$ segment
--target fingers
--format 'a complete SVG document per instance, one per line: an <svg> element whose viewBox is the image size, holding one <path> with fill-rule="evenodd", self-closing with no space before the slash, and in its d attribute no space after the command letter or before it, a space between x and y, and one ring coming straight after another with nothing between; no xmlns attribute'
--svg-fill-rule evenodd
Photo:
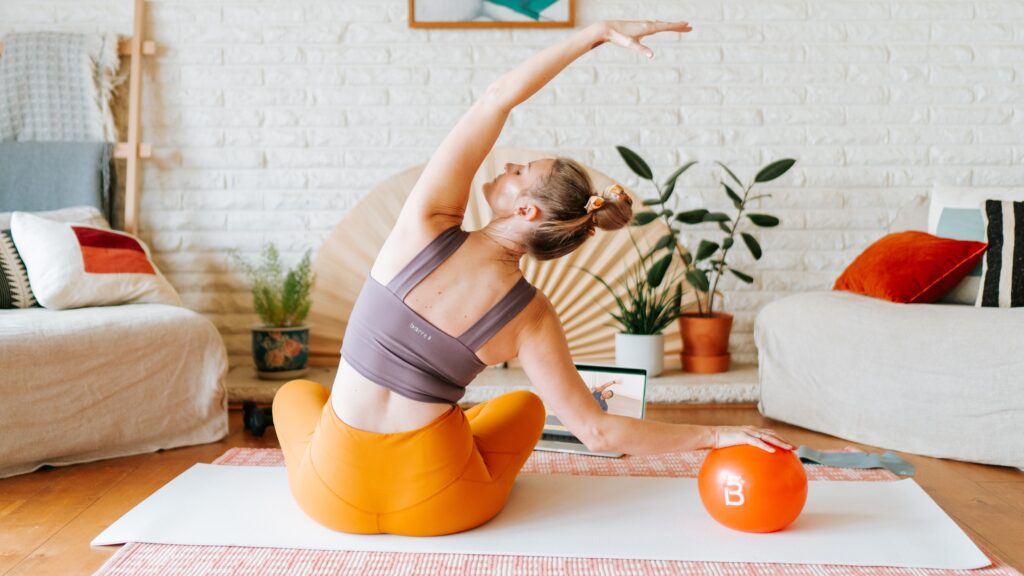
<svg viewBox="0 0 1024 576"><path fill-rule="evenodd" d="M628 36L624 36L627 46L632 48L647 56L650 60L655 55L651 49L643 45L635 39Z"/></svg>
<svg viewBox="0 0 1024 576"><path fill-rule="evenodd" d="M667 31L686 32L692 31L692 28L688 22L682 21L676 21L672 22L659 20L655 20L651 21L647 21L651 29L649 33L663 32Z"/></svg>
<svg viewBox="0 0 1024 576"><path fill-rule="evenodd" d="M673 22L657 21L660 27L658 31L668 31L687 32L692 31L692 28L688 22L683 21Z"/></svg>
<svg viewBox="0 0 1024 576"><path fill-rule="evenodd" d="M761 449L766 451L770 453L774 453L776 451L773 447L757 438L753 437L748 437L750 438L747 443L753 446Z"/></svg>
<svg viewBox="0 0 1024 576"><path fill-rule="evenodd" d="M744 429L747 434L763 441L787 450L793 450L794 447L780 437L772 430L756 428L751 426L744 426Z"/></svg>
<svg viewBox="0 0 1024 576"><path fill-rule="evenodd" d="M609 40L618 45L636 50L650 59L654 57L653 51L648 47L640 43L638 39L658 32L673 31L682 33L693 31L689 23L684 21L670 22L658 20L645 20L641 21L625 21L617 23L623 30L618 30L615 26L611 27Z"/></svg>

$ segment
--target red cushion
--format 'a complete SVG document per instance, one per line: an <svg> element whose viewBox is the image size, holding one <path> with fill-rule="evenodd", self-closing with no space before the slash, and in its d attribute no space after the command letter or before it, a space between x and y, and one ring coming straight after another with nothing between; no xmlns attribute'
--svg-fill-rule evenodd
<svg viewBox="0 0 1024 576"><path fill-rule="evenodd" d="M900 303L931 303L939 300L969 274L981 259L987 247L986 243L943 238L917 231L908 231L888 235L873 243L851 263L837 280L833 289L848 291Z"/></svg>

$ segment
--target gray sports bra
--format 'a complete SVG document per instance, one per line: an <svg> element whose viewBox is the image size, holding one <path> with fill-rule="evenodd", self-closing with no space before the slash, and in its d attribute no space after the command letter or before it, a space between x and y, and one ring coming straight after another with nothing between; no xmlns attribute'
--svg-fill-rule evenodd
<svg viewBox="0 0 1024 576"><path fill-rule="evenodd" d="M426 402L454 404L464 396L465 388L486 366L475 353L531 301L537 289L522 277L506 295L465 332L456 337L443 332L406 305L404 300L408 293L461 246L469 235L457 225L447 229L434 239L385 286L368 275L352 310L342 345L342 357L357 371L368 379L410 399Z"/></svg>

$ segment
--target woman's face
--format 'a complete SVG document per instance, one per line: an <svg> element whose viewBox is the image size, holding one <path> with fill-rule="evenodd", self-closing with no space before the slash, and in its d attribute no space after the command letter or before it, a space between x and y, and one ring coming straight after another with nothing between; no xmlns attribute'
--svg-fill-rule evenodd
<svg viewBox="0 0 1024 576"><path fill-rule="evenodd" d="M503 217L512 215L519 209L531 204L528 192L533 185L547 176L554 161L553 159L540 159L524 164L506 163L503 171L491 181L483 184L483 192L488 204L496 217Z"/></svg>

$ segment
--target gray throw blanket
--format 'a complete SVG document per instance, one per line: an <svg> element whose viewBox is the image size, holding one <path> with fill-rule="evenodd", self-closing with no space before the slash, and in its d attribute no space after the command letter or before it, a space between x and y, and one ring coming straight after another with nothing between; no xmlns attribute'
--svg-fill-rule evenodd
<svg viewBox="0 0 1024 576"><path fill-rule="evenodd" d="M110 103L111 90L124 78L116 76L119 63L117 48L119 38L114 34L85 34L50 32L9 33L4 39L4 51L0 59L0 141L117 141Z"/></svg>
<svg viewBox="0 0 1024 576"><path fill-rule="evenodd" d="M0 142L0 211L44 211L79 205L96 206L110 222L114 211L116 175L112 165L113 144L104 142Z"/></svg>

